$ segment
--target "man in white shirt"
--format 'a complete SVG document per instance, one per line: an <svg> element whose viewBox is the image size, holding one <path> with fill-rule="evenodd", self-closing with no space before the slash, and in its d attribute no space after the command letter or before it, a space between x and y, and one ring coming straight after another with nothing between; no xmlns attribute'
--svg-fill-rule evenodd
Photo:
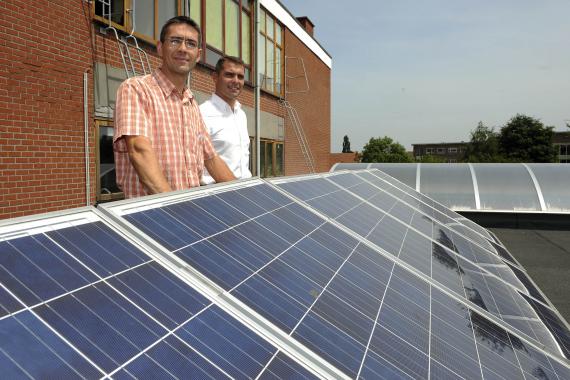
<svg viewBox="0 0 570 380"><path fill-rule="evenodd" d="M245 70L244 63L240 58L228 56L218 59L213 77L215 85L215 92L210 99L200 105L200 109L215 150L226 163L236 178L248 178L252 176L249 167L249 139L246 115L237 99L241 92L244 85L244 76ZM201 184L210 184L216 182L205 169Z"/></svg>

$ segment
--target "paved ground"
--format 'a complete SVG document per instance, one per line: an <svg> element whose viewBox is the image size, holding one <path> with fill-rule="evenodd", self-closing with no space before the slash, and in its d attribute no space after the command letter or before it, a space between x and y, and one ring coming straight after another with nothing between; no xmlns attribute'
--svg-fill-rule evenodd
<svg viewBox="0 0 570 380"><path fill-rule="evenodd" d="M527 271L529 275L567 321L570 322L570 231L557 231L524 229L490 228Z"/></svg>

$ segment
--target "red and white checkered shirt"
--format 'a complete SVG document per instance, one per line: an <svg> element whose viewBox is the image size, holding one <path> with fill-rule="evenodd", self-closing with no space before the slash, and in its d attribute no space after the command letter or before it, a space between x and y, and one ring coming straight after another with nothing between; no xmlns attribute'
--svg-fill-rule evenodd
<svg viewBox="0 0 570 380"><path fill-rule="evenodd" d="M173 191L199 186L205 160L211 159L216 155L199 110L198 104L190 90L186 88L181 95L169 79L159 69L151 74L128 79L121 84L118 90L116 100L114 135L113 141L117 183L127 198L148 195L130 161L124 136L146 136L150 141L167 180Z"/></svg>

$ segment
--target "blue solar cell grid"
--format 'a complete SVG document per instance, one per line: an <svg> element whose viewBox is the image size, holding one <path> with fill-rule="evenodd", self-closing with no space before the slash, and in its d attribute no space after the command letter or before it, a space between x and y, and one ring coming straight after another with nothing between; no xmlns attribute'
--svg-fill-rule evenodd
<svg viewBox="0 0 570 380"><path fill-rule="evenodd" d="M167 377L202 378L254 378L258 376L268 378L281 373L297 374L301 378L315 378L312 374L246 327L155 261L104 222L98 221L0 241L0 364L5 378L99 378L109 375L114 378Z"/></svg>
<svg viewBox="0 0 570 380"><path fill-rule="evenodd" d="M266 184L252 186L200 198L200 205L194 200L129 214L124 217L149 235L162 230L152 225L172 225L177 231L179 242L168 247L171 252L207 277L227 293L251 308L294 339L322 357L351 378L404 378L453 377L478 378L500 374L509 378L521 378L524 371L534 371L519 364L523 353L537 363L536 368L545 373L556 373L555 365L548 356L485 317L381 254ZM503 295L504 299L497 308L489 289L490 274L456 254L448 236L440 228L440 239L435 243L419 234L421 241L401 234L389 241L395 252L405 251L411 257L422 260L416 252L428 248L420 257L431 257L426 267L431 278L480 307L492 301L495 313L534 313L531 307L522 311L512 292ZM345 202L344 195L338 198L322 196L323 188L341 194L335 183L309 180L303 186L303 195L314 198L307 202L319 210L325 209L337 218L361 204L360 200ZM352 225L365 231L373 226L377 228L383 219L368 218L365 207ZM415 214L405 207L392 208L398 216L412 223ZM483 290L467 296L463 281L466 276L463 267L470 272L470 287ZM382 230L392 230L402 225L386 215ZM210 202L221 203L226 207L216 209L207 207ZM514 370L505 375L497 364ZM158 234L157 241L167 241L166 235ZM498 350L487 342L497 342L501 340ZM267 377L279 377L275 368ZM224 217L222 212L234 215L231 220ZM200 213L185 212L201 207ZM161 215L151 219L144 214ZM200 226L205 225L213 227L209 231ZM276 367L289 368L283 363Z"/></svg>

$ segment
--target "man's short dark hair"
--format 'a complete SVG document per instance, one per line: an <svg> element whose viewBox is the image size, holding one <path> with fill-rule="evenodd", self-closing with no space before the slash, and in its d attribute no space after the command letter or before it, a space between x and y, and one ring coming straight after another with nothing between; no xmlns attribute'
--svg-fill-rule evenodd
<svg viewBox="0 0 570 380"><path fill-rule="evenodd" d="M201 30L198 24L194 20L189 17L185 16L177 16L168 20L163 26L160 33L160 41L164 44L168 29L171 25L178 24L186 24L195 29L198 33L198 43L200 47L201 41Z"/></svg>
<svg viewBox="0 0 570 380"><path fill-rule="evenodd" d="M244 62L241 58L233 56L224 56L226 57L221 57L217 62L215 68L216 74L220 74L223 68L224 63L227 62L231 62L237 65L239 65L245 67L245 63Z"/></svg>

